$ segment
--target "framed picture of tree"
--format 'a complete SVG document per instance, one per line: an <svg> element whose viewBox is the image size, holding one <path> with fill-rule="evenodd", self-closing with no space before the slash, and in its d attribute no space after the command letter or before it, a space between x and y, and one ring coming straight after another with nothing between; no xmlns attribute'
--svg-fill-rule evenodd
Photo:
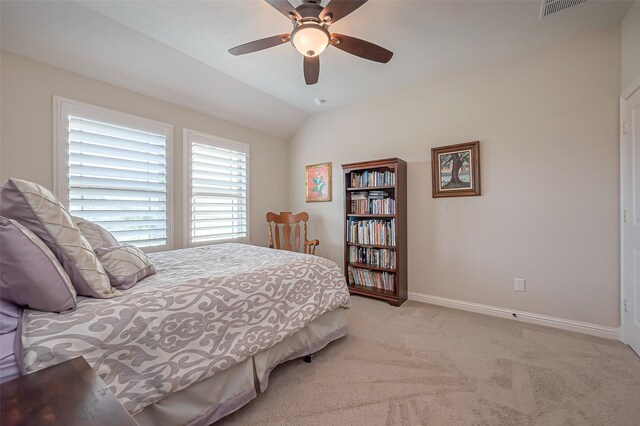
<svg viewBox="0 0 640 426"><path fill-rule="evenodd" d="M306 202L315 202L332 201L332 164L330 161L329 163L325 163L306 166Z"/></svg>
<svg viewBox="0 0 640 426"><path fill-rule="evenodd" d="M480 177L480 158L479 141L432 148L432 194L433 198L444 197L467 196L477 196L481 195Z"/></svg>

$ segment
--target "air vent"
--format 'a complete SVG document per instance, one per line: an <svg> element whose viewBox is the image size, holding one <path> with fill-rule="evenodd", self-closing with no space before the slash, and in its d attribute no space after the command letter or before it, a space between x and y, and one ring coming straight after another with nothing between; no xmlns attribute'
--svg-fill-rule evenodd
<svg viewBox="0 0 640 426"><path fill-rule="evenodd" d="M547 16L563 10L577 5L585 2L588 0L542 0L541 19Z"/></svg>

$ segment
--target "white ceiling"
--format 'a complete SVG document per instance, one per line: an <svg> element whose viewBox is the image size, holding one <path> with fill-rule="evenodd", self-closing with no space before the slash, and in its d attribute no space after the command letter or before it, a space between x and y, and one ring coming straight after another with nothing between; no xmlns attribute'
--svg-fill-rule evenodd
<svg viewBox="0 0 640 426"><path fill-rule="evenodd" d="M332 31L365 39L392 50L395 57L385 65L364 60L330 47L321 56L321 70L319 84L305 86L302 71L302 56L289 44L238 57L228 54L228 48L253 40L290 31L291 23L263 0L221 0L217 1L163 1L1 2L1 44L2 48L98 79L286 138L313 112L350 103L420 81L550 44L589 31L614 25L622 20L631 3L627 1L590 1L539 20L541 1L448 1L372 0L331 27ZM329 101L321 107L314 105L313 100L319 97Z"/></svg>

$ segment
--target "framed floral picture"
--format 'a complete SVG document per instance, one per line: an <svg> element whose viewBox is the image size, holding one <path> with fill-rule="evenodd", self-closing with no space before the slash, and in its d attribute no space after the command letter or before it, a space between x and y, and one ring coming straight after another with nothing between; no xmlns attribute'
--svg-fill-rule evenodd
<svg viewBox="0 0 640 426"><path fill-rule="evenodd" d="M330 161L329 163L325 163L306 166L306 202L323 202L332 200L332 164Z"/></svg>
<svg viewBox="0 0 640 426"><path fill-rule="evenodd" d="M432 148L432 194L433 198L444 197L467 196L477 196L481 195L480 183L480 160L479 141Z"/></svg>

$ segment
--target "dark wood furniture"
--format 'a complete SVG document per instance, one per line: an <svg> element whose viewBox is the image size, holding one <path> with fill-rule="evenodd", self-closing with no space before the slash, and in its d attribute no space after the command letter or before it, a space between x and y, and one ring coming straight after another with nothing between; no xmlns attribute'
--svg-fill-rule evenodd
<svg viewBox="0 0 640 426"><path fill-rule="evenodd" d="M0 385L0 424L4 426L17 425L103 426L133 426L137 424L102 381L81 356L54 366L23 376Z"/></svg>
<svg viewBox="0 0 640 426"><path fill-rule="evenodd" d="M300 252L302 247L304 254L315 254L315 249L319 244L319 240L307 240L307 223L309 219L308 213L304 212L295 215L290 212L282 212L278 214L271 212L267 212L266 219L268 224L269 240L269 248L273 248L286 250ZM295 225L294 234L294 245L291 244L291 225ZM303 233L301 236L300 227L300 223L303 223ZM280 235L280 225L282 229L282 245Z"/></svg>
<svg viewBox="0 0 640 426"><path fill-rule="evenodd" d="M407 163L398 157L380 160L343 164L345 200L344 217L345 230L344 271L347 277L349 290L351 294L361 295L383 300L394 306L399 306L407 300ZM348 229L352 220L369 220L372 219L379 220L383 222L395 222L395 245L383 244L363 244L359 242L350 242L348 236ZM384 192L391 198L395 200L395 210L393 214L360 214L352 211L352 194L372 191ZM391 268L375 266L358 262L350 262L350 253L351 247L356 247L374 249L388 249L395 252L395 266ZM388 273L394 276L394 287L393 291L368 286L356 285L349 273L349 267L362 269L376 273ZM366 171L373 172L395 172L395 181L393 185L383 185L360 187L353 187L351 181L352 173L362 173Z"/></svg>

